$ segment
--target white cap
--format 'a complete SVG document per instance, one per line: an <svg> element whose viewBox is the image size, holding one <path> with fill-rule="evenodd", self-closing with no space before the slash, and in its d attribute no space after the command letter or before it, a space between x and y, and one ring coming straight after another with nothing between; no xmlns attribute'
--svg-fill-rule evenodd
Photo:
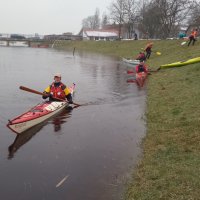
<svg viewBox="0 0 200 200"><path fill-rule="evenodd" d="M61 79L61 74L59 73L57 73L53 76L56 77L60 77Z"/></svg>

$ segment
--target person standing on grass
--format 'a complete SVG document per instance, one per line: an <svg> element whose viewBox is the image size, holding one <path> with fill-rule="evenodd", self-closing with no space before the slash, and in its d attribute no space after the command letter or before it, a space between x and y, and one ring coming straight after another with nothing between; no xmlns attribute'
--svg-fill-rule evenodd
<svg viewBox="0 0 200 200"><path fill-rule="evenodd" d="M196 39L198 32L197 33L198 29L193 29L189 37L189 41L188 45L189 47L192 41L192 45L194 45L196 41Z"/></svg>
<svg viewBox="0 0 200 200"><path fill-rule="evenodd" d="M134 33L134 40L138 40L138 38L137 33Z"/></svg>
<svg viewBox="0 0 200 200"><path fill-rule="evenodd" d="M146 59L149 59L151 55L152 50L151 50L153 46L153 43L151 42L147 44L144 50L146 53Z"/></svg>

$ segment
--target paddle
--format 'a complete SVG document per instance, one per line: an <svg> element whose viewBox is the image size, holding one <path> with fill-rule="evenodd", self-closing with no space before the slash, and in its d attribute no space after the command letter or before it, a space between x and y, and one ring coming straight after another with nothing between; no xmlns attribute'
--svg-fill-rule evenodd
<svg viewBox="0 0 200 200"><path fill-rule="evenodd" d="M49 96L46 94L35 90L22 86L18 87L22 90L32 93L33 93L44 96ZM53 98L60 101L65 101L65 100L58 98ZM81 106L82 105L73 102L73 104L77 106Z"/></svg>

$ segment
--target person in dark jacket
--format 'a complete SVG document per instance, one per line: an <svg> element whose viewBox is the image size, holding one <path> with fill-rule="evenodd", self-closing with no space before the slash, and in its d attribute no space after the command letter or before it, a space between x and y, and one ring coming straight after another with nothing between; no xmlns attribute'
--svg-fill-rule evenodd
<svg viewBox="0 0 200 200"><path fill-rule="evenodd" d="M137 33L134 33L134 40L138 40L138 38Z"/></svg>
<svg viewBox="0 0 200 200"><path fill-rule="evenodd" d="M58 73L54 75L54 82L45 89L43 93L44 93L43 98L44 99L45 99L49 97L49 101L60 101L64 100L63 101L67 99L67 101L71 104L73 104L72 97L72 96L69 90L61 81L61 75L62 74Z"/></svg>
<svg viewBox="0 0 200 200"><path fill-rule="evenodd" d="M149 59L151 55L153 45L152 41L151 43L148 43L144 50L146 53L146 59Z"/></svg>
<svg viewBox="0 0 200 200"><path fill-rule="evenodd" d="M193 29L189 37L189 39L188 46L190 46L191 41L193 46L194 45L196 41L196 38L198 33L198 29Z"/></svg>

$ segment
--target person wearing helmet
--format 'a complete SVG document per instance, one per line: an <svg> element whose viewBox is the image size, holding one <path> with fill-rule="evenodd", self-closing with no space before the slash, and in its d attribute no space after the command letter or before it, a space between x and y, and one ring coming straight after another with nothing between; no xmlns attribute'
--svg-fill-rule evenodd
<svg viewBox="0 0 200 200"><path fill-rule="evenodd" d="M49 96L49 101L67 100L65 99L67 99L70 104L73 104L72 97L72 96L69 90L61 81L61 75L60 73L56 73L54 76L54 82L45 89L43 93L44 93L43 98L44 99L48 98Z"/></svg>

